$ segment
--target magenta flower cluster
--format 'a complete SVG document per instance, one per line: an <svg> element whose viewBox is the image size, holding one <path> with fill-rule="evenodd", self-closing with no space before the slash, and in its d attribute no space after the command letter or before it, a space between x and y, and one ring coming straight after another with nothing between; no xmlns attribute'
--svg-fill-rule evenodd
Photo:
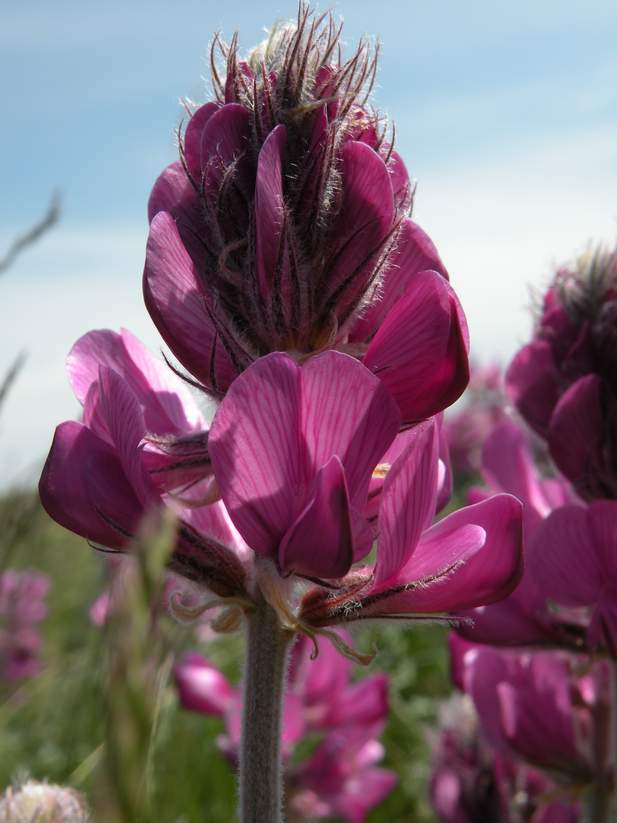
<svg viewBox="0 0 617 823"><path fill-rule="evenodd" d="M50 586L49 578L44 573L26 570L20 571L11 569L0 573L0 682L18 682L32 677L40 672L42 665L41 656L42 644L40 625L47 615L46 597Z"/></svg>
<svg viewBox="0 0 617 823"><path fill-rule="evenodd" d="M379 740L388 716L388 678L384 675L373 675L356 682L351 682L351 665L329 641L323 642L317 659L311 660L312 644L302 637L293 648L283 710L283 752L287 763L285 797L290 816L313 820L338 817L350 823L363 823L368 812L382 801L394 787L397 779L394 773L377 765L385 753ZM207 715L224 717L227 734L218 737L218 747L233 765L237 765L241 721L242 695L211 662L197 652L191 652L180 659L174 671L180 702L185 709ZM312 743L312 754L299 760L293 754L303 741ZM348 645L351 638L341 635Z"/></svg>
<svg viewBox="0 0 617 823"><path fill-rule="evenodd" d="M505 414L484 441L481 464L483 485L469 489L470 502L476 504L496 492L510 492L523 502L525 570L518 588L500 602L468 610L451 641L453 683L467 696L457 717L447 719L435 748L431 792L432 803L444 823L470 823L475 820L545 823L575 823L580 820L607 821L614 815L616 752L612 734L617 718L615 692L617 649L617 512L614 452L615 441L613 345L617 280L616 255L598 251L573 267L559 270L546 295L534 339L517 354L505 377L509 395L532 431L525 430L523 422Z"/></svg>

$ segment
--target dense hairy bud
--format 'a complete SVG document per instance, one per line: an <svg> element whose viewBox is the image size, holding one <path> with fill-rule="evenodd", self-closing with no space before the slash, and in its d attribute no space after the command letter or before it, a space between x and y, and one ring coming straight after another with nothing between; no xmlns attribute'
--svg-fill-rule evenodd
<svg viewBox="0 0 617 823"><path fill-rule="evenodd" d="M431 287L431 305L418 305L409 294L422 295L424 287L414 276L429 269L446 279L447 274L430 239L408 218L414 193L405 166L393 146L393 130L368 104L376 73L377 51L363 41L348 60L341 58L340 29L329 14L316 17L302 5L296 23L276 26L266 41L241 60L235 36L230 45L214 40L211 59L214 100L198 108L189 107L190 118L179 138L180 160L166 169L156 182L148 205L151 224L144 277L144 295L152 318L177 358L211 394L223 395L236 375L261 355L282 350L301 356L332 347L362 358L373 371L387 369L398 357L390 342L370 344L388 316L393 326L440 311L445 318L430 349L443 359L427 371L442 374L439 390L427 389L433 401L427 409L401 403L405 420L413 421L437 412L461 393L468 379L466 328L459 304L445 282ZM423 361L430 355L416 351L403 355Z"/></svg>
<svg viewBox="0 0 617 823"><path fill-rule="evenodd" d="M552 456L560 470L575 486L577 491L587 499L617 497L617 251L610 252L600 248L581 257L574 266L558 270L545 296L533 341L519 352L510 366L507 376L508 387L513 400L529 424L548 441Z"/></svg>

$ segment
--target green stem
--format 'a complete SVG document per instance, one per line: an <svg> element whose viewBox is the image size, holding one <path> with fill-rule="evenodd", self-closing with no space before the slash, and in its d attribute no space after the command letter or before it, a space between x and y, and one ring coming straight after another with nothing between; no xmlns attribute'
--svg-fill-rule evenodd
<svg viewBox="0 0 617 823"><path fill-rule="evenodd" d="M263 599L247 617L246 662L244 680L244 700L240 762L240 823L283 823L281 744L282 714L288 653L292 635L281 627L276 613Z"/></svg>

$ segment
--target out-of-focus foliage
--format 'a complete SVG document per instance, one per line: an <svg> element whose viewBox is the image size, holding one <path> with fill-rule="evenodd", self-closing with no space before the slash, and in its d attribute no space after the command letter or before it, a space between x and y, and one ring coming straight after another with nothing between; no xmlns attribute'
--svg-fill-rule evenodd
<svg viewBox="0 0 617 823"><path fill-rule="evenodd" d="M35 568L50 575L52 584L48 599L49 616L42 625L44 671L23 685L0 684L0 788L25 775L75 787L86 794L96 811L104 764L103 747L106 731L105 685L109 676L106 666L105 631L91 624L87 611L105 583L102 557L83 541L50 522L32 492L13 492L0 501L0 568ZM444 627L430 625L408 628L403 623L388 628L376 627L357 634L355 644L362 649L376 645L380 653L367 671L385 671L391 676L391 715L384 739L387 766L399 774L399 784L388 799L368 817L370 821L430 823L434 818L426 803L426 781L430 760L426 738L427 724L433 725L439 698L449 693ZM224 728L221 720L193 715L179 708L173 685L167 684L158 698L155 727L145 767L150 768L151 806L159 823L228 823L233 820L236 792L234 772L216 749L216 738ZM202 647L209 657L236 682L240 674L241 645L239 636L216 636ZM198 646L193 629L164 618L162 625L164 647L179 652Z"/></svg>

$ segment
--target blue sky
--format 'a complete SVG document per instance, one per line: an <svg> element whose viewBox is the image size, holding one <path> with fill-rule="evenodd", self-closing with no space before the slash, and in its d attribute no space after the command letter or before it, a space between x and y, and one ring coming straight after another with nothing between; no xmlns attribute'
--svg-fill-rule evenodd
<svg viewBox="0 0 617 823"><path fill-rule="evenodd" d="M105 2L29 0L0 9L0 63L3 127L0 131L0 251L43 211L53 188L61 188L64 202L63 222L0 279L1 331L0 374L20 349L28 350L28 362L0 418L0 485L36 476L37 459L46 452L55 423L78 412L64 376L64 357L74 339L90 328L128 326L156 349L160 341L141 304L140 282L146 233L145 202L157 173L175 157L174 130L181 116L179 97L206 100L207 46L214 29L228 36L237 28L247 49L262 39L264 26L295 13L295 3L274 2ZM469 316L474 354L480 360L507 359L529 332L528 285L546 282L552 263L573 257L592 237L614 242L617 234L617 8L614 1L426 2L374 2L343 0L334 7L345 20L345 38L351 48L361 34L380 37L383 53L374 102L396 121L398 148L419 184L415 217L435 239Z"/></svg>

